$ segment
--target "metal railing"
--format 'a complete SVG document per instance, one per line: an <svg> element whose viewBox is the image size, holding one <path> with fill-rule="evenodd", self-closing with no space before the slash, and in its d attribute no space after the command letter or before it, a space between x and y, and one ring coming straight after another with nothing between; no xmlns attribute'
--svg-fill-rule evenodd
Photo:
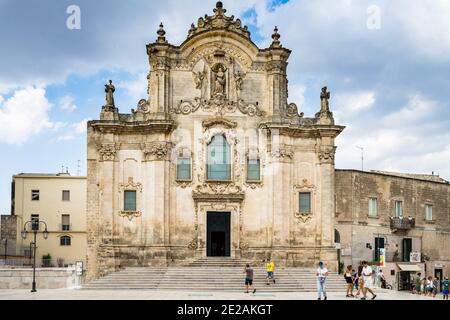
<svg viewBox="0 0 450 320"><path fill-rule="evenodd" d="M411 217L406 218L402 217L391 217L390 224L391 229L402 230L408 230L414 228L415 228L415 219Z"/></svg>
<svg viewBox="0 0 450 320"><path fill-rule="evenodd" d="M71 231L73 230L72 225L73 224L59 224L59 231L61 231L66 232Z"/></svg>

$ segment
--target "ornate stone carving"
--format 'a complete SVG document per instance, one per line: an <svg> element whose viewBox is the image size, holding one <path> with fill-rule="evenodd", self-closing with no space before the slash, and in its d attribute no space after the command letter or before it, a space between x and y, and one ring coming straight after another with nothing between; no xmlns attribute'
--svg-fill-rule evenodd
<svg viewBox="0 0 450 320"><path fill-rule="evenodd" d="M228 100L222 95L216 95L214 99L210 99L209 101L199 98L195 98L193 102L189 101L181 101L177 107L170 110L171 113L178 114L188 115L194 113L200 109L205 112L214 112L218 116L222 116L228 113L234 113L238 110L242 113L251 117L263 117L267 114L259 108L258 103L253 104L252 102L248 104L241 99L236 103Z"/></svg>
<svg viewBox="0 0 450 320"><path fill-rule="evenodd" d="M198 240L199 239L195 238L193 239L189 242L188 247L190 250L194 250L198 249Z"/></svg>
<svg viewBox="0 0 450 320"><path fill-rule="evenodd" d="M233 129L237 127L237 123L233 121L223 118L212 118L214 119L204 120L202 124L205 129L206 130L212 127L217 126L222 126L229 129Z"/></svg>
<svg viewBox="0 0 450 320"><path fill-rule="evenodd" d="M242 238L239 244L239 249L242 250L248 250L249 246L249 243L247 241L243 241Z"/></svg>
<svg viewBox="0 0 450 320"><path fill-rule="evenodd" d="M311 215L313 214L307 214L295 213L295 217L296 217L298 223L305 223L310 220L311 220L313 216Z"/></svg>
<svg viewBox="0 0 450 320"><path fill-rule="evenodd" d="M204 81L206 76L206 72L204 71L200 72L196 72L194 71L193 73L196 89L200 89L201 90L203 86Z"/></svg>
<svg viewBox="0 0 450 320"><path fill-rule="evenodd" d="M226 97L226 91L227 73L227 69L224 65L220 64L219 64L214 67L213 67L212 71L214 72L214 81L212 82L214 86L211 91L213 92L212 98L217 97L219 98Z"/></svg>
<svg viewBox="0 0 450 320"><path fill-rule="evenodd" d="M307 179L303 179L301 184L295 186L296 193L301 190L313 190L315 189L315 185L310 183Z"/></svg>
<svg viewBox="0 0 450 320"><path fill-rule="evenodd" d="M206 30L216 29L219 28L228 30L242 35L248 39L250 39L250 33L247 26L243 27L240 19L234 20L234 16L229 17L224 14L228 11L223 8L223 4L219 1L216 5L216 7L213 11L215 15L211 16L205 15L204 19L203 17L199 18L197 23L197 27L193 24L192 24L188 34L189 38L197 34Z"/></svg>
<svg viewBox="0 0 450 320"><path fill-rule="evenodd" d="M272 158L276 160L289 160L287 161L293 160L294 156L294 153L291 147L287 145L281 144L278 148L274 146L274 150L272 152Z"/></svg>
<svg viewBox="0 0 450 320"><path fill-rule="evenodd" d="M334 164L335 157L335 153L337 148L335 147L329 146L325 146L327 147L321 147L319 154L319 158L320 162L326 164L326 163L330 164Z"/></svg>
<svg viewBox="0 0 450 320"><path fill-rule="evenodd" d="M237 71L234 75L236 89L237 91L241 91L243 87L243 79L245 75L243 74L239 71Z"/></svg>
<svg viewBox="0 0 450 320"><path fill-rule="evenodd" d="M171 143L165 142L153 142L151 143L145 143L142 148L145 156L146 161L158 161L167 160L169 153L170 155Z"/></svg>
<svg viewBox="0 0 450 320"><path fill-rule="evenodd" d="M302 117L300 118L304 117L304 113L303 112L301 113L298 112L298 108L296 104L294 103L290 103L292 104L287 105L286 112L286 116L289 118Z"/></svg>
<svg viewBox="0 0 450 320"><path fill-rule="evenodd" d="M116 145L113 143L109 143L105 144L102 144L100 148L99 147L100 161L114 161L115 159L116 154L117 150Z"/></svg>
<svg viewBox="0 0 450 320"><path fill-rule="evenodd" d="M142 192L142 184L140 183L135 183L133 177L129 177L127 183L121 183L119 184L119 188L122 190L134 190Z"/></svg>
<svg viewBox="0 0 450 320"><path fill-rule="evenodd" d="M130 222L131 221L135 218L141 217L142 216L142 212L138 211L132 211L134 212L128 211L121 211L120 213L119 211L119 216L126 218L128 218Z"/></svg>
<svg viewBox="0 0 450 320"><path fill-rule="evenodd" d="M223 183L217 182L219 183L205 183L196 187L194 192L198 194L219 194L223 195L230 194L241 194L243 193L242 188L234 183Z"/></svg>
<svg viewBox="0 0 450 320"><path fill-rule="evenodd" d="M330 92L328 91L327 87L322 88L322 89L320 97L321 101L321 107L320 112L315 115L315 118L319 120L317 120L318 124L327 125L334 124L333 115L332 111L331 113L330 111L329 104L329 100L331 96Z"/></svg>

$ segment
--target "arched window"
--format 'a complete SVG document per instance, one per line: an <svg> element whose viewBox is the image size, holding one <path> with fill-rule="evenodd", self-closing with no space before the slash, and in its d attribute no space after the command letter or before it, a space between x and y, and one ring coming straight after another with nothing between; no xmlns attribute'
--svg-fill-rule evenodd
<svg viewBox="0 0 450 320"><path fill-rule="evenodd" d="M60 237L60 245L63 246L70 246L71 244L71 237L67 236L64 236Z"/></svg>
<svg viewBox="0 0 450 320"><path fill-rule="evenodd" d="M208 146L207 173L207 179L210 180L228 181L231 180L231 149L226 139L223 135L214 136L211 142Z"/></svg>

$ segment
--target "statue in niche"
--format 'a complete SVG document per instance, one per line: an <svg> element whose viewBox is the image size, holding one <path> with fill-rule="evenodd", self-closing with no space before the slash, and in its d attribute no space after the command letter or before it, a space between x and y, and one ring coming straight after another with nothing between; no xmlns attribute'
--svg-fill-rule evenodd
<svg viewBox="0 0 450 320"><path fill-rule="evenodd" d="M206 72L204 71L202 72L194 72L194 76L195 80L196 89L202 89L204 80L206 75Z"/></svg>
<svg viewBox="0 0 450 320"><path fill-rule="evenodd" d="M220 65L215 75L215 80L214 95L225 95L226 75L226 68L222 65Z"/></svg>
<svg viewBox="0 0 450 320"><path fill-rule="evenodd" d="M322 88L321 97L321 113L325 113L329 112L329 100L331 95L330 92L327 91L327 87L323 87L325 88Z"/></svg>
<svg viewBox="0 0 450 320"><path fill-rule="evenodd" d="M109 80L109 84L107 84L105 85L106 99L106 105L109 106L115 106L114 99L115 86L112 84L112 80Z"/></svg>

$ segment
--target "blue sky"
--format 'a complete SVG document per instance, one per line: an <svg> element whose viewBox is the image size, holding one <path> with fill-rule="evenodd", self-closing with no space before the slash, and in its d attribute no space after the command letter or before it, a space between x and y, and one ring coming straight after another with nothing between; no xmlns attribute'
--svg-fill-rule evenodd
<svg viewBox="0 0 450 320"><path fill-rule="evenodd" d="M242 18L252 33L252 39L261 47L269 47L274 26L278 26L283 46L293 50L288 67L290 102L295 102L307 116L313 116L320 107L319 95L321 86L328 85L332 93L331 107L339 124L348 126L345 132L338 140L337 168L360 168L360 152L355 146L365 146L365 169L386 170L419 173L437 173L450 180L450 103L450 2L446 0L423 1L419 0L318 0L314 1L300 0L225 0L224 5L230 15ZM0 38L2 42L0 53L0 147L2 151L0 174L0 212L9 213L11 175L22 172L58 172L62 165L67 166L72 174L77 174L77 161L81 159L81 174L86 174L86 120L98 118L104 99L103 85L112 78L117 87L116 102L122 112L129 112L146 93L146 75L149 69L145 45L155 40L159 22L164 21L167 39L174 44L180 44L185 38L191 24L206 13L211 14L216 1L172 0L162 2L138 0L123 1L53 0L32 1L20 0L0 0ZM66 27L67 7L74 4L81 8L81 30L70 30Z"/></svg>

